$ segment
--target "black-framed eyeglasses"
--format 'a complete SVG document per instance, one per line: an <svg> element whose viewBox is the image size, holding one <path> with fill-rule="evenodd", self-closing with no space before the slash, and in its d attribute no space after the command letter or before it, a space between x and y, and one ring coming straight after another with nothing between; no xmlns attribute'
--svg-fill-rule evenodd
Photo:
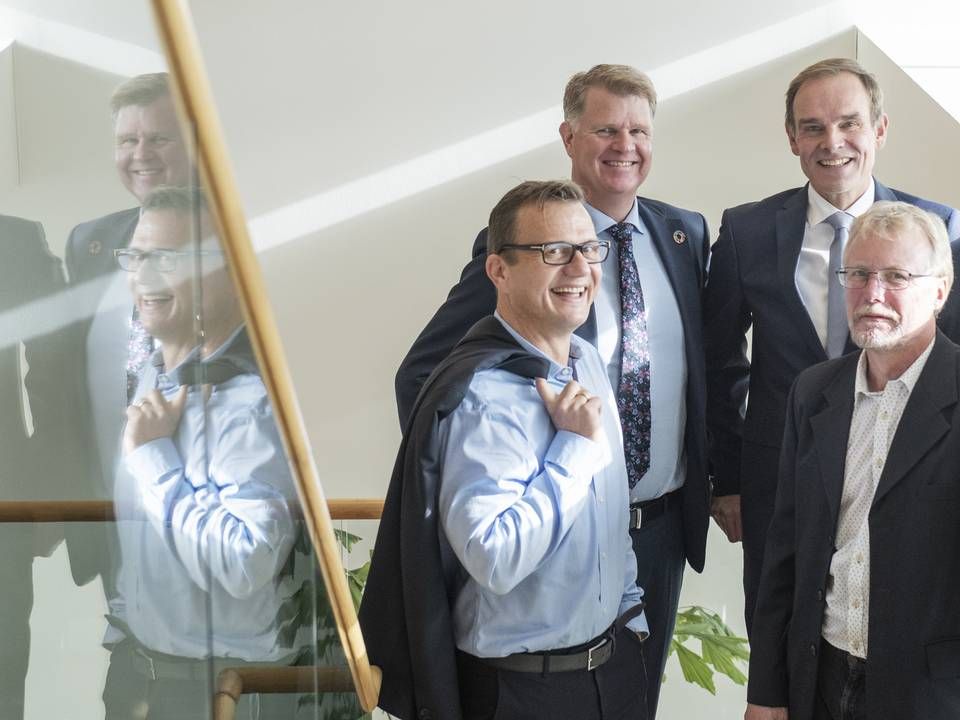
<svg viewBox="0 0 960 720"><path fill-rule="evenodd" d="M577 244L561 241L535 245L528 245L508 244L501 246L500 250L513 250L540 251L544 264L553 265L563 265L571 263L577 251L581 253L587 263L594 264L603 262L609 253L610 241L596 240Z"/></svg>
<svg viewBox="0 0 960 720"><path fill-rule="evenodd" d="M162 249L148 251L126 248L114 250L114 255L118 264L122 270L129 272L137 272L145 262L154 270L163 273L169 273L176 270L179 258L186 257L207 256L220 256L222 252L215 250L205 250L181 251Z"/></svg>
<svg viewBox="0 0 960 720"><path fill-rule="evenodd" d="M867 285L871 276L876 275L881 288L889 290L902 290L909 286L914 279L935 276L931 274L918 274L897 268L885 268L878 270L871 270L861 267L844 267L835 272L842 287L853 289L862 289Z"/></svg>

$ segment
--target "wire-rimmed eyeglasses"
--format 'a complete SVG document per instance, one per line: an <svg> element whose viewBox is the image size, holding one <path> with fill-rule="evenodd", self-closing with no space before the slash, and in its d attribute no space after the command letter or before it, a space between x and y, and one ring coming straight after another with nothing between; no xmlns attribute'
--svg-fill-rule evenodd
<svg viewBox="0 0 960 720"><path fill-rule="evenodd" d="M137 272L145 262L153 269L162 273L175 272L180 258L185 257L208 256L215 256L223 254L215 250L201 250L181 251L165 249L149 250L142 250L126 248L114 249L114 255L118 264L122 270L129 272Z"/></svg>
<svg viewBox="0 0 960 720"><path fill-rule="evenodd" d="M836 271L837 278L843 287L851 289L863 289L868 283L870 277L875 275L881 288L889 290L902 290L909 286L914 279L935 276L931 274L922 274L914 273L898 268L885 268L877 270L871 270L861 267L844 267Z"/></svg>

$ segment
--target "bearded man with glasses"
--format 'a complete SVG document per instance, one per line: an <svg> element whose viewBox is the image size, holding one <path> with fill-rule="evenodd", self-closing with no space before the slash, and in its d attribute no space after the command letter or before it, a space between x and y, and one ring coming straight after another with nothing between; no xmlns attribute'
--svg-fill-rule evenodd
<svg viewBox="0 0 960 720"><path fill-rule="evenodd" d="M956 672L960 649L960 617L956 601L960 585L960 348L937 329L936 320L953 282L954 272L946 229L940 217L904 202L878 202L854 221L837 278L845 289L845 307L851 339L861 350L809 368L799 375L789 395L775 509L768 536L751 641L747 720L857 720L862 718L948 720L960 713L960 684Z"/></svg>

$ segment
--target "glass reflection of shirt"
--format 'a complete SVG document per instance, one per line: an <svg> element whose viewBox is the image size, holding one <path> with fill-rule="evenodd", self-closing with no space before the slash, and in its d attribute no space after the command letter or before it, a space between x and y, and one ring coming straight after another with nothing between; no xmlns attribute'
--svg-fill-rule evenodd
<svg viewBox="0 0 960 720"><path fill-rule="evenodd" d="M556 431L532 381L498 369L477 372L458 408L440 423L438 445L442 463L439 511L444 532L461 564L469 573L454 602L454 630L457 647L479 657L497 657L519 652L566 648L588 641L603 632L619 614L639 602L643 593L636 587L636 563L628 531L627 479L616 403L596 348L575 336L571 340L571 357L576 359L577 381L604 400L602 416L607 442L599 443L568 431ZM573 376L572 368L551 361L549 383L558 393ZM538 356L547 357L498 317L523 348ZM647 632L646 618L642 615L628 623L633 630Z"/></svg>
<svg viewBox="0 0 960 720"><path fill-rule="evenodd" d="M295 491L266 391L251 358L249 371L213 387L205 407L200 389L191 387L176 435L146 443L126 456L120 467L115 488L121 561L118 580L118 596L110 601L111 612L125 622L143 645L163 653L194 658L211 655L269 662L291 656L292 649L277 646L277 614L296 589L293 577L283 571L297 536L290 508ZM138 399L156 386L169 399L178 388L150 362L146 368L137 393ZM216 359L237 334L208 359Z"/></svg>

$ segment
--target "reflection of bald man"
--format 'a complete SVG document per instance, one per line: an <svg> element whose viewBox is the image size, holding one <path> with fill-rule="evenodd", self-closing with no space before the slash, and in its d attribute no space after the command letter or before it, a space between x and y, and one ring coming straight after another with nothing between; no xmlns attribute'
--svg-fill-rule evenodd
<svg viewBox="0 0 960 720"><path fill-rule="evenodd" d="M60 261L50 254L40 223L0 215L0 313L11 316L21 337L4 337L0 343L0 449L0 494L3 500L46 500L55 498L68 477L67 469L57 464L70 455L64 445L61 407L65 375L57 363L66 357L56 335L30 339L34 323L28 303L58 292L64 284ZM5 719L23 717L24 687L30 648L30 618L33 596L33 556L48 554L59 537L46 525L0 524L0 695L0 717ZM29 368L24 380L22 358Z"/></svg>
<svg viewBox="0 0 960 720"><path fill-rule="evenodd" d="M142 376L123 436L122 457L114 487L115 504L124 522L118 523L119 555L116 595L109 599L112 620L106 643L113 648L104 696L108 718L130 718L136 707L146 707L149 719L207 717L210 692L207 672L247 662L292 664L304 646L281 637L280 624L298 602L291 554L298 533L292 517L295 492L268 398L242 323L241 310L215 239L209 237L198 250L190 242L200 195L180 188L159 188L144 199L143 212L129 247L118 256L143 325L161 344ZM274 706L269 716L292 717L298 698L294 694L262 697L259 704ZM204 330L199 344L194 321L200 316ZM194 276L195 262L202 264L202 276ZM211 387L206 399L200 385Z"/></svg>

